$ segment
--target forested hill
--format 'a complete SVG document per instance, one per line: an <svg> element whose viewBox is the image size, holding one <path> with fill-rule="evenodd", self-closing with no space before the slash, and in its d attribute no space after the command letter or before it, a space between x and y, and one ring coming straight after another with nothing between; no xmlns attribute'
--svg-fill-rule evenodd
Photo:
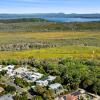
<svg viewBox="0 0 100 100"><path fill-rule="evenodd" d="M6 19L4 20L0 19L0 23L15 23L28 22L47 22L47 20L40 18L23 18L19 19Z"/></svg>
<svg viewBox="0 0 100 100"><path fill-rule="evenodd" d="M68 23L66 22L62 23L58 22L51 22L44 19L38 18L26 18L22 19L12 19L0 20L0 32L45 32L60 31L66 31L70 30L74 31L93 30L100 30L100 22L72 22Z"/></svg>

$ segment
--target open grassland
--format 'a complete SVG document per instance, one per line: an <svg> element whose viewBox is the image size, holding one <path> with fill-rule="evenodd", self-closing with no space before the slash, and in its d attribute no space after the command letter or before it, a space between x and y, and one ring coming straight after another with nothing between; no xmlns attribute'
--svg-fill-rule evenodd
<svg viewBox="0 0 100 100"><path fill-rule="evenodd" d="M37 49L32 50L16 51L1 51L0 54L0 60L1 60L16 59L14 60L18 59L33 58L45 59L52 58L58 58L69 57L84 58L90 58L94 57L96 59L100 59L100 48L98 47L93 47L77 46L66 46L66 47L50 48L35 50Z"/></svg>
<svg viewBox="0 0 100 100"><path fill-rule="evenodd" d="M20 43L22 45L23 43L27 43L32 42L33 44L36 43L47 44L49 45L45 48L38 48L40 49L33 48L26 50L10 50L0 51L0 60L17 59L34 58L44 59L53 58L71 57L84 58L90 58L94 57L96 59L100 59L100 32L98 31L77 31L79 32L71 31L63 31L61 32L30 32L6 33L0 33L0 44L8 44L13 43L11 44L16 44ZM57 45L52 47L47 47L50 45ZM94 50L94 55L93 53Z"/></svg>
<svg viewBox="0 0 100 100"><path fill-rule="evenodd" d="M28 39L28 41L31 40L37 39L40 40L48 40L46 39L50 40L48 39L52 40L56 40L57 38L57 40L62 39L72 39L87 38L93 38L100 39L100 31L76 31L78 32L74 31L63 31L59 32L24 32L10 33L0 33L0 43L9 43L14 42L12 43L19 41L24 41L25 39L26 43Z"/></svg>
<svg viewBox="0 0 100 100"><path fill-rule="evenodd" d="M42 59L49 58L55 58L68 57L89 58L93 57L97 59L100 59L100 22L96 22L78 23L61 23L49 22L41 19L37 20L35 18L35 21L31 19L25 20L12 20L0 21L0 60L14 59L34 58L38 58ZM93 53L94 50L94 55Z"/></svg>

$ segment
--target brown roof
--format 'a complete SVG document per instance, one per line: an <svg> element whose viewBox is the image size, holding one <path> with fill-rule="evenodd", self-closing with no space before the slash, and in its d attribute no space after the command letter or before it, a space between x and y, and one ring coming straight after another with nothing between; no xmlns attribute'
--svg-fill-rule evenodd
<svg viewBox="0 0 100 100"><path fill-rule="evenodd" d="M77 96L78 96L82 93L79 91L75 92L74 92L70 95Z"/></svg>
<svg viewBox="0 0 100 100"><path fill-rule="evenodd" d="M60 98L60 100L77 100L77 96L71 95L71 94L64 95L59 97ZM63 98L61 99L61 98Z"/></svg>
<svg viewBox="0 0 100 100"><path fill-rule="evenodd" d="M69 95L66 96L67 99L65 100L77 100L77 96L74 96L69 94Z"/></svg>

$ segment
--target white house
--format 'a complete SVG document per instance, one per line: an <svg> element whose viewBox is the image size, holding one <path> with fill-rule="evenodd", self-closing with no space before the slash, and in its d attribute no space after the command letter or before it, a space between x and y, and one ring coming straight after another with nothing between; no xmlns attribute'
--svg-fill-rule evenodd
<svg viewBox="0 0 100 100"><path fill-rule="evenodd" d="M36 81L36 80L41 78L43 75L43 74L35 72L30 71L26 68L25 67L21 67L16 69L15 68L14 73L18 76L24 78L28 81L32 81L32 82Z"/></svg>
<svg viewBox="0 0 100 100"><path fill-rule="evenodd" d="M9 70L14 70L14 65L9 65L7 66L1 69L6 70L8 71Z"/></svg>
<svg viewBox="0 0 100 100"><path fill-rule="evenodd" d="M58 95L64 91L63 86L61 84L57 83L53 84L52 84L48 87L54 91L55 95Z"/></svg>
<svg viewBox="0 0 100 100"><path fill-rule="evenodd" d="M38 79L42 77L43 75L44 74L34 72L34 74Z"/></svg>
<svg viewBox="0 0 100 100"><path fill-rule="evenodd" d="M46 80L50 82L54 81L56 78L56 76L49 76L44 80Z"/></svg>
<svg viewBox="0 0 100 100"><path fill-rule="evenodd" d="M29 74L28 73L26 77L30 80L34 81L33 82L39 79L43 76L43 74L34 72L34 73Z"/></svg>
<svg viewBox="0 0 100 100"><path fill-rule="evenodd" d="M19 75L28 71L28 69L23 67L20 67L14 70L15 74Z"/></svg>
<svg viewBox="0 0 100 100"><path fill-rule="evenodd" d="M8 65L8 66L2 68L2 70L6 70L8 75L11 76L15 75L14 74L14 67L16 66L12 65Z"/></svg>
<svg viewBox="0 0 100 100"><path fill-rule="evenodd" d="M45 86L49 85L48 84L48 81L46 80L42 81L44 80L38 80L37 82L36 80L36 85Z"/></svg>
<svg viewBox="0 0 100 100"><path fill-rule="evenodd" d="M15 66L13 65L8 65L8 67L7 65L8 69L14 69Z"/></svg>

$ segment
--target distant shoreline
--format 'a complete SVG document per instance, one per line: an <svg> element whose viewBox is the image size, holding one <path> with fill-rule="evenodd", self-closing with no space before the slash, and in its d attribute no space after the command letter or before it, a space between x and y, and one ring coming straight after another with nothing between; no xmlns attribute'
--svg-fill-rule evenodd
<svg viewBox="0 0 100 100"><path fill-rule="evenodd" d="M95 22L100 21L100 14L71 14L57 13L42 13L44 14L41 13L39 14L0 14L0 20L16 19L23 19L38 18L45 19L46 20L56 22L91 22L95 21L97 21Z"/></svg>

